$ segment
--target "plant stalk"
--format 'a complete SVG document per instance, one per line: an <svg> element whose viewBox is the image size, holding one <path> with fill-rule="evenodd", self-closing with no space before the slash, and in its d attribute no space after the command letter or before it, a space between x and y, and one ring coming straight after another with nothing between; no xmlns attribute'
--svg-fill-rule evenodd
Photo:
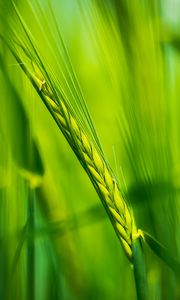
<svg viewBox="0 0 180 300"><path fill-rule="evenodd" d="M142 246L140 238L138 238L134 240L132 244L132 253L134 272L135 282L137 295L137 299L140 300L148 300L148 295L147 278L145 265L143 252L142 250Z"/></svg>
<svg viewBox="0 0 180 300"><path fill-rule="evenodd" d="M36 299L35 298L35 246L33 238L28 240L27 251L27 299L32 300ZM29 200L28 204L29 226L29 232L34 232L35 222L34 215L35 211L34 198L34 190L30 189L29 190Z"/></svg>

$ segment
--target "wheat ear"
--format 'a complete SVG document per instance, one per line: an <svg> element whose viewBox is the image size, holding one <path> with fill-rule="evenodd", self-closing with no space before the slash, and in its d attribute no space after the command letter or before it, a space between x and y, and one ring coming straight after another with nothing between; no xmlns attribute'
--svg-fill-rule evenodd
<svg viewBox="0 0 180 300"><path fill-rule="evenodd" d="M40 93L47 106L67 140L73 150L90 178L109 215L127 256L131 259L132 255L132 217L127 205L122 197L117 181L100 151L97 150L93 143L78 123L68 106L62 99L59 99L59 106L53 96L52 92L50 92L45 82L41 82Z"/></svg>
<svg viewBox="0 0 180 300"><path fill-rule="evenodd" d="M86 132L85 132L61 94L60 95L52 89L43 78L35 73L31 72L21 60L20 57L11 49L13 54L21 67L28 77L41 98L47 107L69 144L88 175L96 190L109 216L113 226L120 240L125 253L130 260L132 260L132 245L133 237L137 238L137 232L135 228L133 216L123 198L116 178L104 157L103 153L98 148Z"/></svg>

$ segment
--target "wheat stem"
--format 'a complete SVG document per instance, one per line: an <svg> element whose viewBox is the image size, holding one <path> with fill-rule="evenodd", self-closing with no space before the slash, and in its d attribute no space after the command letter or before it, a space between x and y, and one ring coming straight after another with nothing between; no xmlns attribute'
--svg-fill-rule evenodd
<svg viewBox="0 0 180 300"><path fill-rule="evenodd" d="M140 238L138 238L134 240L132 244L132 253L133 265L134 273L136 288L137 296L138 300L148 300L148 291L147 286L146 271L145 266L144 259L141 242Z"/></svg>

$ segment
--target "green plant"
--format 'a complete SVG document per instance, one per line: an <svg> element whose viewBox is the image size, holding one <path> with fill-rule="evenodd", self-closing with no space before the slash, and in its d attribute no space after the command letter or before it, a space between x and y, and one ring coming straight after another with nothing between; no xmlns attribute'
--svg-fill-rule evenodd
<svg viewBox="0 0 180 300"><path fill-rule="evenodd" d="M113 51L112 56L103 56L108 59L103 64L109 63L111 67L112 77L116 82L124 100L119 97L121 105L118 123L120 130L120 149L122 145L121 159L126 165L126 175L124 179L128 179L126 190L122 188L122 182L118 180L102 149L95 129L78 83L54 14L51 6L42 8L36 4L25 6L25 11L30 12L35 24L34 28L24 21L24 16L29 17L21 9L21 4L18 8L14 4L5 9L7 19L2 22L6 31L2 30L1 37L3 42L2 53L8 53L6 45L15 58L15 63L23 70L26 76L20 74L25 82L27 76L54 119L91 181L102 202L125 252L130 262L134 267L134 272L138 298L147 300L146 272L144 264L144 254L142 250L142 242L148 244L158 256L162 258L175 272L179 276L180 263L171 256L165 247L150 235L136 228L134 215L139 216L138 223L144 218L140 227L146 228L146 212L141 214L133 201L140 202L142 208L147 206L147 214L155 228L158 222L151 210L153 205L148 199L151 193L158 193L159 179L166 182L166 191L177 201L175 187L168 180L172 178L168 167L172 158L170 146L167 141L166 114L166 103L163 97L165 90L163 83L158 90L153 75L163 79L161 72L164 66L163 56L159 44L154 43L154 32L151 14L156 10L147 4L149 14L147 23L144 7L138 2L129 9L124 1L106 1L104 5L99 7L97 3L89 6L84 5L90 17L92 12L96 11L95 19L100 26L96 29L101 36L99 45L106 54ZM11 148L11 153L19 168L21 176L29 180L29 196L33 190L35 201L41 198L41 205L46 219L61 225L56 219L61 219L61 204L56 204L59 209L55 218L51 216L51 200L44 194L51 189L52 182L48 182L36 169L31 172L31 161L22 166L16 158L13 145ZM29 259L27 266L28 273L27 284L28 296L34 298L36 293L35 282L36 272L36 244L38 233L35 214L39 215L29 198L28 212L30 216L28 228L29 232L25 232L14 257L14 265L16 265L22 251L22 245L27 240L27 252ZM79 227L75 225L71 226L71 217L69 222L63 222L65 229L51 226L51 224L45 226L45 231L57 253L61 247L61 242L56 242L57 232L61 233L59 239L66 232ZM10 86L17 102L23 102L17 94L6 73L7 86ZM118 54L121 64L115 66L113 54ZM153 123L154 129L151 141L147 133ZM149 71L147 76L140 59L148 65ZM159 193L155 207L163 198L163 194ZM137 41L141 47L138 53L133 40ZM141 22L137 22L135 11L142 17ZM25 93L24 97L30 101L34 96ZM159 110L163 120L163 122L159 122ZM149 60L152 54L153 59L151 67ZM33 149L29 146L30 154L34 153ZM133 31L130 25L133 17ZM125 25L126 21L129 25L130 31ZM40 181L30 181L34 178L38 180L40 176ZM163 232L167 231L168 225L166 225ZM41 187L36 191L36 184ZM74 285L73 290L79 295ZM36 159L35 167L39 165ZM169 162L165 165L166 157ZM61 255L54 255L60 259ZM3 67L3 58L0 63ZM103 30L107 35L103 36ZM156 72L156 68L161 71ZM150 94L150 85L152 90ZM109 110L107 114L109 118Z"/></svg>

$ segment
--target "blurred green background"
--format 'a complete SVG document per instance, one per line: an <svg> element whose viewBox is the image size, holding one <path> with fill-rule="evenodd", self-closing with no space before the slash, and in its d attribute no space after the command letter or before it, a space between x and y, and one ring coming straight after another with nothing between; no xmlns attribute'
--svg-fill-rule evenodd
<svg viewBox="0 0 180 300"><path fill-rule="evenodd" d="M180 2L173 0L151 1L103 0L68 0L36 1L14 1L35 40L43 59L57 76L66 95L73 103L80 94L71 79L72 70L62 42L53 23L51 11L53 11L75 73L89 110L106 156L118 178L124 196L133 209L138 227L148 232L165 245L171 255L180 261L180 126L179 118L180 112ZM0 299L5 300L95 300L136 299L135 287L132 268L124 254L118 240L102 206L88 178L44 105L4 43L0 40L0 225ZM150 299L180 299L179 277L168 267L145 245L144 248ZM0 0L0 32L5 38L8 34L8 25L12 26L18 35L24 37L11 2Z"/></svg>

